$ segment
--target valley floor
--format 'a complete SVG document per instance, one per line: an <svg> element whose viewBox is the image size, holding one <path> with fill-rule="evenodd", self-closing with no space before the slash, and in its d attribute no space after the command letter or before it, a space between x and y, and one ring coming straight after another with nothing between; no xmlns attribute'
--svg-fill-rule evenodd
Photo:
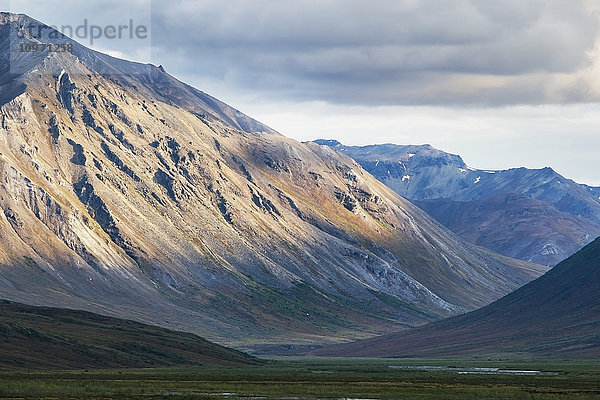
<svg viewBox="0 0 600 400"><path fill-rule="evenodd" d="M65 398L160 399L341 399L587 399L600 398L600 361L493 361L377 359L287 358L279 358L260 366L238 367L191 367L187 368L42 372L14 371L0 372L0 398L22 399L37 398L61 399ZM540 371L524 374L509 371ZM493 373L497 369L510 372Z"/></svg>

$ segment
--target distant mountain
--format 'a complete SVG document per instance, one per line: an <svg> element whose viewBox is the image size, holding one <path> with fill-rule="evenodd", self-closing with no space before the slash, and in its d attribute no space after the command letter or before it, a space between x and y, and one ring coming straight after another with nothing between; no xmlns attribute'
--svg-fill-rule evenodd
<svg viewBox="0 0 600 400"><path fill-rule="evenodd" d="M488 198L466 202L443 199L416 201L413 202L444 225L450 228L461 237L470 242L493 250L510 257L528 260L542 264L551 264L559 258L575 253L591 239L600 235L599 226L591 221L575 217L545 202L518 194L504 194Z"/></svg>
<svg viewBox="0 0 600 400"><path fill-rule="evenodd" d="M559 264L543 276L488 306L472 312L408 331L344 345L334 346L316 351L320 355L382 357L454 357L487 358L494 357L533 358L544 357L560 359L571 358L600 358L600 237L574 255Z"/></svg>
<svg viewBox="0 0 600 400"><path fill-rule="evenodd" d="M467 166L460 156L443 152L428 145L412 146L391 145L345 146L334 140L315 140L316 143L329 146L351 157L378 179L401 195L412 201L462 238L507 256L547 265L554 265L570 255L600 235L600 188L579 184L558 174L550 168L538 169L517 168L499 171L473 169Z"/></svg>
<svg viewBox="0 0 600 400"><path fill-rule="evenodd" d="M350 158L315 143L304 144L288 139L217 100L174 79L161 68L115 59L88 49L66 38L32 38L24 27L38 22L23 15L0 14L0 54L9 54L11 65L0 77L2 87L11 87L0 106L0 296L14 301L80 309L197 333L208 339L235 346L301 344L337 341L394 331L483 306L540 275L546 268L506 258L464 242L371 176ZM73 52L20 54L17 46L22 43L52 42L73 44Z"/></svg>
<svg viewBox="0 0 600 400"><path fill-rule="evenodd" d="M0 300L0 369L65 369L143 367L185 366L194 365L242 365L261 364L260 360L240 352L217 345L192 334L177 332L135 322L106 317L88 312L53 308L29 306Z"/></svg>

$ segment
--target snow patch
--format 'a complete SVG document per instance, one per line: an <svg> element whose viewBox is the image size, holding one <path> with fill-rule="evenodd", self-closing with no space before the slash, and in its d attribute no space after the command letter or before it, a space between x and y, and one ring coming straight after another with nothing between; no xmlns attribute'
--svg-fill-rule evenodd
<svg viewBox="0 0 600 400"><path fill-rule="evenodd" d="M466 173L467 171L467 170L463 168L459 168L459 171L462 173Z"/></svg>
<svg viewBox="0 0 600 400"><path fill-rule="evenodd" d="M408 153L408 158L411 158L415 156L417 154L413 153Z"/></svg>
<svg viewBox="0 0 600 400"><path fill-rule="evenodd" d="M547 244L543 246L541 253L543 255L555 255L560 253L560 250L557 246L552 243L547 243Z"/></svg>
<svg viewBox="0 0 600 400"><path fill-rule="evenodd" d="M409 181L410 181L411 176L409 175L404 175L402 178L402 182L406 180Z"/></svg>
<svg viewBox="0 0 600 400"><path fill-rule="evenodd" d="M481 179L481 176L479 176L475 179L474 184L475 184L479 183Z"/></svg>

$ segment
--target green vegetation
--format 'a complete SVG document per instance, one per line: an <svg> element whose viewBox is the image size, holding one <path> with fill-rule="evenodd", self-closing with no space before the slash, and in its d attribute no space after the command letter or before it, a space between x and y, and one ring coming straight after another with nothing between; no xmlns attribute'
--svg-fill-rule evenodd
<svg viewBox="0 0 600 400"><path fill-rule="evenodd" d="M206 366L183 368L48 372L0 372L0 398L110 398L179 399L294 398L303 399L326 398L413 399L591 399L600 397L600 363L593 361L540 361L451 361L371 359L281 358L260 365L231 367L210 367ZM426 370L394 368L426 366L491 367L518 370L537 370L559 374L529 376L460 374L453 370Z"/></svg>
<svg viewBox="0 0 600 400"><path fill-rule="evenodd" d="M117 368L128 367L147 367L189 365L239 365L260 363L261 361L248 355L210 342L192 334L173 331L131 321L107 317L87 312L44 307L38 307L0 301L0 369L22 368L27 369Z"/></svg>

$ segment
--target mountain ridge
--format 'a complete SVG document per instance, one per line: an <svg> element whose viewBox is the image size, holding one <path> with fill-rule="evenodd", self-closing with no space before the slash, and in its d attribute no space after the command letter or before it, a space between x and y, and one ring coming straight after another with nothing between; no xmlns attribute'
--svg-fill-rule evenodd
<svg viewBox="0 0 600 400"><path fill-rule="evenodd" d="M539 169L515 168L504 170L485 170L470 168L459 155L450 154L434 148L430 145L393 145L345 146L334 140L316 140L315 142L329 146L353 158L377 178L398 193L416 204L465 240L491 249L504 255L546 265L554 265L572 254L600 234L600 188L579 184L561 176L549 167ZM522 216L530 210L540 209L541 202L546 204L546 221L564 221L564 225L553 231L532 214L528 217ZM479 212L470 216L474 223L468 224L440 212L457 207L467 213L482 209L489 209L488 213ZM512 233L516 227L527 226L530 234L526 239L530 244L524 249ZM502 197L508 198L512 195L524 196L516 209L516 203L500 205L497 200ZM504 207L505 215L500 219L496 214ZM479 232L481 226L488 227Z"/></svg>
<svg viewBox="0 0 600 400"><path fill-rule="evenodd" d="M20 53L13 44L19 44L19 36L23 37L29 35L24 28L31 25L45 28L41 31L46 33L44 43L70 43L73 47L73 54L100 74L104 76L108 76L125 86L132 85L136 90L140 89L139 85L140 81L144 88L163 101L184 108L200 117L218 120L231 126L249 133L256 132L276 133L276 131L253 119L215 98L176 79L167 73L162 67L124 60L89 49L68 37L38 21L31 18L24 14L15 14L0 12L0 26L7 27L9 23L17 23L22 27L17 30L17 34L10 33L8 43L3 43L3 48L12 47L6 54L15 54ZM34 69L39 61L39 54L29 62L24 63L21 55L7 58L5 66L9 71L0 71L0 88L15 72L21 76ZM55 38L50 37L50 31L56 32ZM127 78L132 76L137 76L135 82ZM32 43L39 42L39 38L34 37ZM17 85L21 90L25 90L24 85ZM6 31L3 36L7 36Z"/></svg>

